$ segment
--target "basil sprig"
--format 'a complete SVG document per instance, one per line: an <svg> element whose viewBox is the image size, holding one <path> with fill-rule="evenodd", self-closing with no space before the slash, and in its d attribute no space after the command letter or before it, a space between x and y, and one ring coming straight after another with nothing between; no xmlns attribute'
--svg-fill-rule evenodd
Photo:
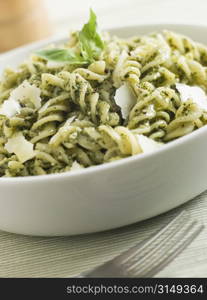
<svg viewBox="0 0 207 300"><path fill-rule="evenodd" d="M75 53L73 49L67 48L59 48L45 49L37 51L36 54L41 57L49 61L60 62L64 62L70 64L77 64L79 65L92 63L94 60L98 58L104 48L104 43L101 38L101 37L97 31L97 25L96 16L92 9L90 11L90 17L88 23L85 24L81 30L78 35L78 39L80 47L80 54Z"/></svg>
<svg viewBox="0 0 207 300"><path fill-rule="evenodd" d="M96 16L92 9L90 11L90 17L89 22L84 25L82 29L79 33L79 41L81 48L81 52L84 58L85 59L91 61L98 58L104 48L104 43L101 38L97 31L97 25Z"/></svg>

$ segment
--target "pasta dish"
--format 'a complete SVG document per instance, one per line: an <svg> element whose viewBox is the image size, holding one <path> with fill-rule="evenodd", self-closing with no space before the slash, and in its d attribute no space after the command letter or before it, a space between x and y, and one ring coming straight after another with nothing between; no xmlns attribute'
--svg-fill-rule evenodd
<svg viewBox="0 0 207 300"><path fill-rule="evenodd" d="M0 82L0 177L8 177L49 174L76 170L152 151L175 139L185 135L207 124L207 47L184 36L167 30L129 38L122 38L98 32L95 13L91 10L89 20L80 31L71 33L69 39L65 44L57 45L50 45L33 53L16 69L6 68Z"/></svg>

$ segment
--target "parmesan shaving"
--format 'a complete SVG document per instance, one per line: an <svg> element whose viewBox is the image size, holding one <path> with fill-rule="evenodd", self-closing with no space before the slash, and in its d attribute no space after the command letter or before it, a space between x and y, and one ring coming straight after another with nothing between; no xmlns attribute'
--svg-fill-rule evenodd
<svg viewBox="0 0 207 300"><path fill-rule="evenodd" d="M148 153L153 151L161 147L162 145L162 144L157 142L152 139L145 136L141 134L139 134L138 136L137 134L138 142L141 148L143 153Z"/></svg>
<svg viewBox="0 0 207 300"><path fill-rule="evenodd" d="M124 83L121 87L116 90L115 99L115 103L121 108L121 112L123 119L127 119L132 108L136 103L136 98L126 83Z"/></svg>
<svg viewBox="0 0 207 300"><path fill-rule="evenodd" d="M185 84L177 83L176 85L176 89L178 90L182 102L185 102L190 99L195 103L202 109L207 111L207 96L202 88L201 88L197 86L189 86Z"/></svg>
<svg viewBox="0 0 207 300"><path fill-rule="evenodd" d="M13 100L18 101L23 103L26 101L24 100L29 100L34 106L37 110L38 109L41 107L41 100L40 96L41 90L34 85L32 85L27 81L25 80L24 82L11 92L10 98L15 99Z"/></svg>
<svg viewBox="0 0 207 300"><path fill-rule="evenodd" d="M20 103L24 103L24 102L29 100L34 106L38 110L41 106L41 100L40 96L41 90L34 85L32 85L27 81L25 79L25 81L11 92L8 100L5 100L0 108L0 114L7 116L9 118L10 118L21 112L21 107Z"/></svg>
<svg viewBox="0 0 207 300"><path fill-rule="evenodd" d="M74 161L72 165L70 170L72 171L76 171L84 168L76 161Z"/></svg>
<svg viewBox="0 0 207 300"><path fill-rule="evenodd" d="M19 113L20 113L21 107L18 101L15 100L11 98L7 99L9 100L5 100L0 108L0 114L3 115L8 116L6 117L10 118Z"/></svg>
<svg viewBox="0 0 207 300"><path fill-rule="evenodd" d="M26 161L34 157L35 156L35 152L33 149L33 144L25 139L25 137L21 134L23 133L18 133L13 137L8 139L8 141L5 145L5 149L10 153L15 153L20 162L24 163Z"/></svg>

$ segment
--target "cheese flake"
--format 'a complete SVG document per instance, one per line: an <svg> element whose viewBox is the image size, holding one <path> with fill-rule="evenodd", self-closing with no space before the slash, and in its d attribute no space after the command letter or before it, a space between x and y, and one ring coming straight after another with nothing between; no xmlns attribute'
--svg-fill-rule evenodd
<svg viewBox="0 0 207 300"><path fill-rule="evenodd" d="M76 161L74 161L71 167L70 171L76 171L79 170L84 168Z"/></svg>
<svg viewBox="0 0 207 300"><path fill-rule="evenodd" d="M41 90L34 85L32 85L27 81L25 80L24 82L11 92L10 97L16 101L24 103L25 100L29 100L34 106L37 110L38 109L41 107L41 97L40 99Z"/></svg>
<svg viewBox="0 0 207 300"><path fill-rule="evenodd" d="M139 134L137 135L139 146L140 144L140 148L141 148L143 153L147 153L152 152L161 147L162 145L162 144L157 142L152 139L145 136L141 134Z"/></svg>
<svg viewBox="0 0 207 300"><path fill-rule="evenodd" d="M20 113L21 107L18 101L15 100L11 98L7 99L9 100L5 100L0 108L0 114L3 115L8 116L6 117L10 118L19 113Z"/></svg>
<svg viewBox="0 0 207 300"><path fill-rule="evenodd" d="M136 98L135 96L128 85L125 82L121 87L117 89L115 95L114 100L115 98L115 103L121 108L121 112L123 119L127 119L132 108L136 103Z"/></svg>
<svg viewBox="0 0 207 300"><path fill-rule="evenodd" d="M24 103L26 101L25 100L29 101L33 104L36 109L39 109L41 106L41 100L40 96L41 90L34 85L32 85L27 81L25 79L25 81L11 92L9 98L3 102L3 103L0 108L0 114L7 116L9 118L10 118L21 112L21 107L20 103Z"/></svg>
<svg viewBox="0 0 207 300"><path fill-rule="evenodd" d="M24 163L26 161L34 157L35 156L35 152L33 149L33 144L25 139L25 137L21 134L23 133L18 133L13 137L8 139L8 141L5 145L5 149L10 153L15 153L20 162Z"/></svg>
<svg viewBox="0 0 207 300"><path fill-rule="evenodd" d="M207 111L207 96L202 88L201 88L197 86L189 86L185 84L177 83L176 85L176 89L178 90L182 102L185 102L190 99L202 109Z"/></svg>

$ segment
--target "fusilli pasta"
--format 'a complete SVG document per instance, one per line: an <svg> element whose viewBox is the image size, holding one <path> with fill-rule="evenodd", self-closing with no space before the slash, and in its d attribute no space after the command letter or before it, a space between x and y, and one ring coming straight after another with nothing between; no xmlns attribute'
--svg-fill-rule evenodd
<svg viewBox="0 0 207 300"><path fill-rule="evenodd" d="M64 62L51 62L35 53L15 70L8 68L4 71L0 84L0 175L4 177L37 175L64 172L112 161L145 152L138 137L142 135L156 142L159 146L172 140L187 134L207 124L207 111L199 106L190 95L188 101L183 101L176 84L180 83L189 86L197 86L206 92L207 86L207 48L182 35L167 30L157 33L124 39L104 34L105 44L104 49L94 61L87 64L76 64ZM117 90L124 85L132 92L135 102L128 112L128 116L124 117L121 106L117 105L116 98ZM77 33L73 33L68 43L61 47L65 49L73 49L78 55L81 51L76 37ZM21 147L32 151L27 160L21 159L18 148L18 137L23 141ZM11 115L7 110L13 104ZM13 96L18 94L23 95L17 99ZM41 93L37 101L37 91ZM12 144L14 137L17 144ZM26 92L20 92L24 87Z"/></svg>

